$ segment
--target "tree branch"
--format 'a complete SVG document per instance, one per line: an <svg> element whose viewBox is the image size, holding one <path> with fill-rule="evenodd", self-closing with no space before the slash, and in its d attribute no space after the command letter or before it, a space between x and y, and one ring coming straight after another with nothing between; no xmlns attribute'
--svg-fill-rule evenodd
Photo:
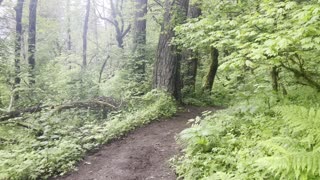
<svg viewBox="0 0 320 180"><path fill-rule="evenodd" d="M122 38L128 34L131 29L131 23L124 32L123 31Z"/></svg>
<svg viewBox="0 0 320 180"><path fill-rule="evenodd" d="M307 81L309 85L313 86L314 87L319 91L320 91L320 84L307 75L304 71L300 71L296 69L289 67L282 63L281 62L281 66L290 71L294 73L296 76L301 77Z"/></svg>

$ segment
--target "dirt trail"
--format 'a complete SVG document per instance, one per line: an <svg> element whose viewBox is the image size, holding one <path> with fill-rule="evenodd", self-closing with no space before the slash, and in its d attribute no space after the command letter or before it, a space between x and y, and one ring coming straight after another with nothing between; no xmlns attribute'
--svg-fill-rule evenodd
<svg viewBox="0 0 320 180"><path fill-rule="evenodd" d="M178 113L175 117L165 120L155 122L136 130L125 137L104 146L97 152L85 158L78 166L78 171L73 172L66 176L58 178L58 180L158 180L162 179L167 180L173 180L177 178L174 173L170 168L168 164L168 160L175 155L179 153L179 148L175 142L175 135L187 127L186 122L200 114L206 110L213 110L213 108L201 108L189 107L183 112Z"/></svg>

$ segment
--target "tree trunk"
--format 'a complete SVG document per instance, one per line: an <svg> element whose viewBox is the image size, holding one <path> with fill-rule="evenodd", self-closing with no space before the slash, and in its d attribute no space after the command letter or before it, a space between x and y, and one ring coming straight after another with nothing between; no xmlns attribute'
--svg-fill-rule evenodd
<svg viewBox="0 0 320 180"><path fill-rule="evenodd" d="M134 47L133 52L134 50L134 56L133 69L135 74L142 75L142 77L145 73L145 65L146 59L145 55L146 51L145 52L146 40L146 27L147 23L145 17L147 13L147 6L148 0L135 0L136 2L135 24L134 27L134 35L133 39L134 43Z"/></svg>
<svg viewBox="0 0 320 180"><path fill-rule="evenodd" d="M28 62L31 69L30 75L31 77L30 83L32 84L35 83L34 78L34 71L36 60L35 61L36 43L36 32L37 14L37 8L38 0L32 0L30 1L29 10L29 21L28 46Z"/></svg>
<svg viewBox="0 0 320 180"><path fill-rule="evenodd" d="M218 49L214 48L211 48L211 61L209 71L206 77L206 80L204 85L203 88L204 91L211 92L215 78L215 77L217 73L219 63L218 59L219 55Z"/></svg>
<svg viewBox="0 0 320 180"><path fill-rule="evenodd" d="M153 88L162 89L168 92L172 95L178 100L182 99L181 98L181 92L180 69L180 62L181 56L178 51L176 46L171 44L172 39L175 35L173 30L175 26L181 24L186 18L189 4L189 0L176 0L172 2L171 0L165 0L165 10L164 21L161 28L161 32L158 45L156 56L156 60L154 69L153 80Z"/></svg>
<svg viewBox="0 0 320 180"><path fill-rule="evenodd" d="M273 66L272 69L271 73L272 81L272 87L275 92L278 92L279 90L279 81L278 83L279 75L279 71L277 67L275 66Z"/></svg>
<svg viewBox="0 0 320 180"><path fill-rule="evenodd" d="M71 21L70 6L70 0L67 0L67 50L70 51L71 51L72 47L71 31Z"/></svg>
<svg viewBox="0 0 320 180"><path fill-rule="evenodd" d="M191 93L195 92L196 74L197 76L198 63L199 59L198 58L198 53L195 52L191 50L188 50L183 57L183 65L184 69L183 76L183 88L187 88L187 93Z"/></svg>
<svg viewBox="0 0 320 180"><path fill-rule="evenodd" d="M186 50L185 54L182 61L185 63L186 68L186 72L184 73L183 84L185 86L188 88L188 93L192 93L195 92L195 87L196 79L198 64L198 52L191 50ZM201 9L197 6L199 5L195 4L189 7L188 14L188 18L196 18L200 16L201 14Z"/></svg>
<svg viewBox="0 0 320 180"><path fill-rule="evenodd" d="M89 21L90 9L91 4L90 0L87 0L86 13L84 22L83 33L83 59L82 68L86 68L87 64L87 42L88 26Z"/></svg>
<svg viewBox="0 0 320 180"><path fill-rule="evenodd" d="M112 24L115 29L116 35L117 46L122 49L124 48L124 39L126 35L130 32L131 28L131 24L129 24L125 29L125 20L123 16L123 5L124 1L122 0L109 0L110 8L111 9L106 11L110 11L111 17L112 18L105 17L101 14L99 10L96 11L101 19ZM105 9L104 4L102 7L104 11Z"/></svg>
<svg viewBox="0 0 320 180"><path fill-rule="evenodd" d="M15 8L16 14L16 28L15 47L15 84L14 88L16 89L20 84L21 80L19 76L20 74L20 67L21 53L21 49L22 31L22 22L23 8L24 0L18 0L17 4ZM17 92L15 92L14 98L15 100L19 99L19 93Z"/></svg>
<svg viewBox="0 0 320 180"><path fill-rule="evenodd" d="M99 74L99 78L98 83L100 84L102 79L102 75L105 68L110 57L111 56L107 56L107 57L104 61L101 67Z"/></svg>
<svg viewBox="0 0 320 180"><path fill-rule="evenodd" d="M123 9L123 0L119 1L120 0L116 0L114 4L114 0L110 0L111 9L111 13L113 20L111 21L115 28L116 32L116 38L118 45L119 48L123 49L124 47L124 37L128 34L131 29L131 26L130 23L126 29L124 29L124 21L122 13ZM120 24L118 20L118 19L120 19Z"/></svg>

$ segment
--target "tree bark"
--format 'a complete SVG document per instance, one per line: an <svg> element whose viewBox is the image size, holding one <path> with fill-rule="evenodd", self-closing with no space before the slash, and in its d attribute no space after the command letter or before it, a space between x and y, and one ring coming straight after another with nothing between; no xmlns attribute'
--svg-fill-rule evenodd
<svg viewBox="0 0 320 180"><path fill-rule="evenodd" d="M24 0L18 0L17 4L15 8L16 14L16 26L15 45L15 84L14 88L15 90L20 84L21 80L19 76L20 76L20 67L21 53L21 49L22 31L22 24L23 8ZM19 99L19 94L16 89L14 97L15 100Z"/></svg>
<svg viewBox="0 0 320 180"><path fill-rule="evenodd" d="M156 61L154 66L153 83L153 88L158 89L162 89L174 96L177 100L181 100L181 91L180 68L180 64L181 56L176 46L171 44L172 39L175 35L173 30L175 26L181 24L186 18L189 4L189 0L175 0L173 1L169 0L165 0L165 8L164 21L161 28L161 32L158 44L156 55Z"/></svg>
<svg viewBox="0 0 320 180"><path fill-rule="evenodd" d="M29 55L28 56L28 62L31 69L30 75L32 79L30 81L31 84L35 83L34 78L34 70L36 62L35 54L36 50L36 32L37 14L37 8L38 0L32 0L30 1L29 10L29 21L28 46L28 51Z"/></svg>
<svg viewBox="0 0 320 180"><path fill-rule="evenodd" d="M86 13L84 21L83 32L83 59L82 68L84 68L85 69L87 65L87 43L88 27L90 11L90 8L91 4L90 0L87 0Z"/></svg>
<svg viewBox="0 0 320 180"><path fill-rule="evenodd" d="M186 71L184 74L183 82L183 86L187 87L188 89L188 93L192 93L195 92L195 87L196 79L198 64L199 59L198 58L199 55L197 51L191 50L185 50L186 52L184 53L183 60L182 60L186 67ZM198 4L194 4L189 7L188 14L188 18L195 18L199 17L202 13L201 10L198 6Z"/></svg>
<svg viewBox="0 0 320 180"><path fill-rule="evenodd" d="M135 0L136 4L135 22L134 29L134 34L133 38L134 44L134 50L133 48L134 56L133 69L135 74L142 75L142 77L145 73L146 55L145 57L146 50L145 52L146 40L146 28L147 22L145 17L147 13L147 6L148 0Z"/></svg>
<svg viewBox="0 0 320 180"><path fill-rule="evenodd" d="M218 49L212 47L211 50L211 61L209 70L207 75L206 78L205 85L204 83L203 89L204 91L211 92L213 85L217 72L219 64L219 63L218 59L219 55Z"/></svg>

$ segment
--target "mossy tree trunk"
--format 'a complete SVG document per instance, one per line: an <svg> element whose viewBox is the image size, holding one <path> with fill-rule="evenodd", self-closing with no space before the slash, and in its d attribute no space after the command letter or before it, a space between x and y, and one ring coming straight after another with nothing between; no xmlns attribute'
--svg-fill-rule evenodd
<svg viewBox="0 0 320 180"><path fill-rule="evenodd" d="M199 57L199 53L196 51L192 50L188 49L190 50L185 50L185 51L182 62L183 63L185 67L185 71L183 74L183 86L187 88L188 88L188 93L193 93L195 90L195 86L197 73ZM188 12L188 18L198 18L201 14L201 10L198 6L198 4L193 4L195 5L190 5Z"/></svg>
<svg viewBox="0 0 320 180"><path fill-rule="evenodd" d="M16 14L16 26L15 45L15 84L14 89L18 88L20 84L21 81L20 76L20 69L21 51L22 32L22 22L23 10L24 0L18 0L15 8ZM19 99L19 94L16 90L14 97L15 100Z"/></svg>
<svg viewBox="0 0 320 180"><path fill-rule="evenodd" d="M206 76L205 82L203 86L203 90L207 92L211 92L214 82L217 72L219 64L218 58L219 56L219 50L213 47L211 49L211 60L209 70Z"/></svg>
<svg viewBox="0 0 320 180"><path fill-rule="evenodd" d="M134 44L133 52L134 56L133 69L134 74L135 74L142 77L145 73L146 59L146 53L145 49L146 43L146 33L147 21L145 15L146 17L147 11L147 6L148 0L135 0L136 6L135 18L133 42Z"/></svg>

